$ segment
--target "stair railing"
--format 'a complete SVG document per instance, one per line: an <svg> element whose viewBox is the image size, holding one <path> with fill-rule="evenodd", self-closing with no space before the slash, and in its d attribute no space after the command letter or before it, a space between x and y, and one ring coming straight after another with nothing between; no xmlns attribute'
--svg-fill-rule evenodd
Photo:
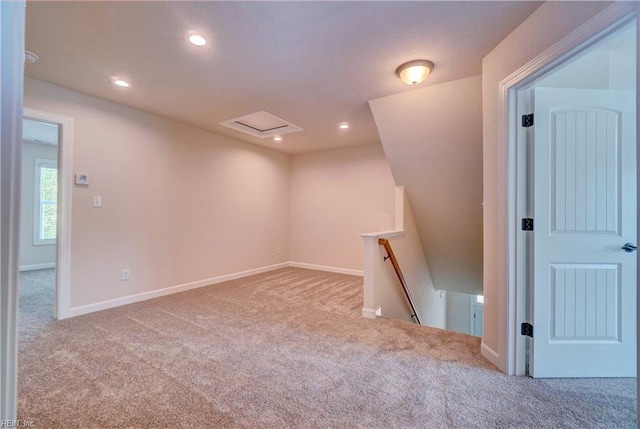
<svg viewBox="0 0 640 429"><path fill-rule="evenodd" d="M387 254L384 260L390 259L395 272L399 280L405 295L413 313L410 317L414 318L417 324L422 324L417 313L412 297L397 260L394 254L390 244L388 240L384 238L378 238L378 244L383 246Z"/></svg>

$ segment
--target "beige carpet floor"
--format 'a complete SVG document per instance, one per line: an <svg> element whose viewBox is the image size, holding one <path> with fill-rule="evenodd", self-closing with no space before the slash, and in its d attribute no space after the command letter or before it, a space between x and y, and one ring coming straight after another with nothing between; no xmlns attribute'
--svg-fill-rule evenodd
<svg viewBox="0 0 640 429"><path fill-rule="evenodd" d="M487 428L636 428L636 379L535 380L524 377L507 377L498 371L479 354L480 339L391 319L368 320L361 317L362 278L289 268L61 321L52 321L52 291L46 279L52 277L51 269L21 275L19 367L19 418L34 422L36 428Z"/></svg>

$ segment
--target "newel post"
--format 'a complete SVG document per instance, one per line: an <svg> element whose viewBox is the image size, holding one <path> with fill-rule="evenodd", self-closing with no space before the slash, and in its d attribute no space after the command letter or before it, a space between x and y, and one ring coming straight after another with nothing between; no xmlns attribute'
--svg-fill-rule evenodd
<svg viewBox="0 0 640 429"><path fill-rule="evenodd" d="M382 314L375 288L376 282L376 272L378 272L378 266L380 263L378 239L378 235L368 234L362 234L364 245L364 300L362 312L363 317L373 319Z"/></svg>

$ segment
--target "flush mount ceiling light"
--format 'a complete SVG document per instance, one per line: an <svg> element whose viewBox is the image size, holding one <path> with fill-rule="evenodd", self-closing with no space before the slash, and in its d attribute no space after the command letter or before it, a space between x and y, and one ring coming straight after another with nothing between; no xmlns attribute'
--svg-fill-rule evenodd
<svg viewBox="0 0 640 429"><path fill-rule="evenodd" d="M112 84L119 87L124 88L128 88L132 85L130 83L122 79L118 78L112 78L111 81Z"/></svg>
<svg viewBox="0 0 640 429"><path fill-rule="evenodd" d="M340 124L339 125L339 129L344 130L349 129L350 125L348 124L350 123L344 122Z"/></svg>
<svg viewBox="0 0 640 429"><path fill-rule="evenodd" d="M435 65L431 61L425 60L414 60L405 63L399 66L396 71L396 75L406 84L414 86L424 81L433 70Z"/></svg>
<svg viewBox="0 0 640 429"><path fill-rule="evenodd" d="M275 136L273 140L277 142L279 142L283 140L284 139L280 136Z"/></svg>
<svg viewBox="0 0 640 429"><path fill-rule="evenodd" d="M199 47L205 46L207 44L207 40L201 35L196 33L190 33L186 35L186 37L187 41L193 45Z"/></svg>

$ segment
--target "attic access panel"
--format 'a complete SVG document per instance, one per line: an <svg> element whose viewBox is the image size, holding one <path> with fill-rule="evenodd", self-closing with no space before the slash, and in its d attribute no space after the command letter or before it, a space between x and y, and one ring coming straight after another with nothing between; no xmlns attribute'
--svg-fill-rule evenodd
<svg viewBox="0 0 640 429"><path fill-rule="evenodd" d="M263 138L303 131L303 128L265 111L258 111L220 122L219 124L227 127L259 138Z"/></svg>

